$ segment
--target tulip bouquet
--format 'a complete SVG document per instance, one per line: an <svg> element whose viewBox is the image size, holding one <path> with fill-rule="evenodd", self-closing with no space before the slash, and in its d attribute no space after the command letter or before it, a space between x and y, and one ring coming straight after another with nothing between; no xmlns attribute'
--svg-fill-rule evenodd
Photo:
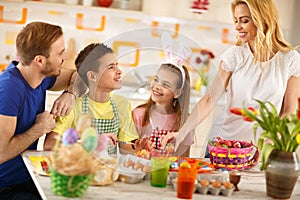
<svg viewBox="0 0 300 200"><path fill-rule="evenodd" d="M260 127L262 130L257 142L258 148L261 152L261 159L262 163L261 170L266 170L266 165L267 159L272 151L274 149L285 152L294 152L297 148L300 143L300 109L298 108L296 113L289 116L280 117L274 105L270 102L264 102L256 100L260 106L259 111L251 107L247 108L231 108L230 111L231 113L236 114L242 116L245 121L255 122L254 127L254 137L256 141L258 127ZM298 100L298 105L300 108L300 97Z"/></svg>

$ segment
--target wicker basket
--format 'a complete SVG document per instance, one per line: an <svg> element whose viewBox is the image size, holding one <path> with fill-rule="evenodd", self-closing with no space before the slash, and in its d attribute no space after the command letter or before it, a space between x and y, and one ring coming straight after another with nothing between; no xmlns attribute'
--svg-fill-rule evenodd
<svg viewBox="0 0 300 200"><path fill-rule="evenodd" d="M213 164L215 168L224 168L227 170L239 170L246 169L251 166L250 165L250 157L253 147L254 146L252 146L245 148L230 148L211 146L213 145L208 144L208 147L210 155L210 160L212 164Z"/></svg>
<svg viewBox="0 0 300 200"><path fill-rule="evenodd" d="M76 176L66 176L61 174L54 170L51 170L51 176L50 174L51 182L51 191L56 194L61 196L70 197L80 197L85 193L93 179L94 175Z"/></svg>

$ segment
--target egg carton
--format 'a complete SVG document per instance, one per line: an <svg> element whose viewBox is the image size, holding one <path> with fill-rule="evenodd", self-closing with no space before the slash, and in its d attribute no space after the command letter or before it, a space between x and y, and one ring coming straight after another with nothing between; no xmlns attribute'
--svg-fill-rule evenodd
<svg viewBox="0 0 300 200"><path fill-rule="evenodd" d="M205 195L207 194L218 195L231 196L235 188L234 186L231 188L226 188L223 186L219 187L221 188L214 187L211 185L205 187L201 186L202 185L198 183L197 185L196 183L196 191L201 194Z"/></svg>
<svg viewBox="0 0 300 200"><path fill-rule="evenodd" d="M196 178L199 182L202 179L206 179L210 181L212 181L216 180L221 182L225 182L228 178L229 176L228 171L211 171L213 172L205 173L198 173ZM168 183L171 184L173 179L177 178L178 174L178 172L169 171L168 179Z"/></svg>
<svg viewBox="0 0 300 200"><path fill-rule="evenodd" d="M212 186L211 184L205 187L200 184L195 182L194 191L194 193L198 193L204 195L209 195L207 194L216 195L231 196L235 188L234 185L232 188L228 189L226 188L222 185L221 187L217 188ZM177 191L177 181L174 181L178 179L174 179L172 184L175 191Z"/></svg>
<svg viewBox="0 0 300 200"><path fill-rule="evenodd" d="M127 183L138 183L143 181L151 168L151 161L132 155L128 154L129 155L122 155L118 156L119 166L117 170L119 174L119 176L118 180Z"/></svg>
<svg viewBox="0 0 300 200"><path fill-rule="evenodd" d="M218 172L207 174L198 174L197 179L198 183L196 185L196 191L200 193L201 194L207 194L218 195L231 196L233 191L234 191L235 187L229 182L227 177L229 176L227 171L216 171ZM201 181L202 183L204 185L201 185ZM223 186L226 185L227 187ZM203 182L204 180L204 184Z"/></svg>
<svg viewBox="0 0 300 200"><path fill-rule="evenodd" d="M205 195L216 195L231 196L235 188L232 184L227 181L228 173L224 172L216 172L218 171L211 173L197 174L197 177L195 181L194 191L195 193L199 193ZM169 179L175 191L177 191L177 173L170 173L169 171ZM208 182L206 186L203 186L200 184L201 180L207 180L207 182ZM214 187L213 184L214 181L219 182L218 187ZM230 184L231 188L226 188L223 183Z"/></svg>
<svg viewBox="0 0 300 200"><path fill-rule="evenodd" d="M197 174L197 178L198 182L201 180L206 179L211 182L216 181L222 182L222 183L226 181L227 180L229 176L228 171L215 171L211 173Z"/></svg>

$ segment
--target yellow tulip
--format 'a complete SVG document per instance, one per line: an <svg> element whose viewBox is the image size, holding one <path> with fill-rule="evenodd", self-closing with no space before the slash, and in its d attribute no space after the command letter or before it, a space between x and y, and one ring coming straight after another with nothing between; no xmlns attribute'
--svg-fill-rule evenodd
<svg viewBox="0 0 300 200"><path fill-rule="evenodd" d="M296 137L297 144L300 144L300 133L298 133Z"/></svg>

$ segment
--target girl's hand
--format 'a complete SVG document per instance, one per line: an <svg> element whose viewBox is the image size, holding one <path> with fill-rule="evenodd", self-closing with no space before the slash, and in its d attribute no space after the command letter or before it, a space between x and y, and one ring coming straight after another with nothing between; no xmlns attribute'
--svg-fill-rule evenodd
<svg viewBox="0 0 300 200"><path fill-rule="evenodd" d="M165 149L165 150L167 154L168 155L172 155L174 152L174 143L167 143Z"/></svg>
<svg viewBox="0 0 300 200"><path fill-rule="evenodd" d="M146 137L143 137L141 138L137 140L136 139L135 146L135 150L138 151L144 149L148 150L146 151L151 151L152 142Z"/></svg>
<svg viewBox="0 0 300 200"><path fill-rule="evenodd" d="M156 145L153 141L153 143L151 143L150 149L151 153L153 150L156 150Z"/></svg>
<svg viewBox="0 0 300 200"><path fill-rule="evenodd" d="M116 145L118 140L117 136L113 133L105 133L105 134L109 139L110 137L110 142L114 147Z"/></svg>

